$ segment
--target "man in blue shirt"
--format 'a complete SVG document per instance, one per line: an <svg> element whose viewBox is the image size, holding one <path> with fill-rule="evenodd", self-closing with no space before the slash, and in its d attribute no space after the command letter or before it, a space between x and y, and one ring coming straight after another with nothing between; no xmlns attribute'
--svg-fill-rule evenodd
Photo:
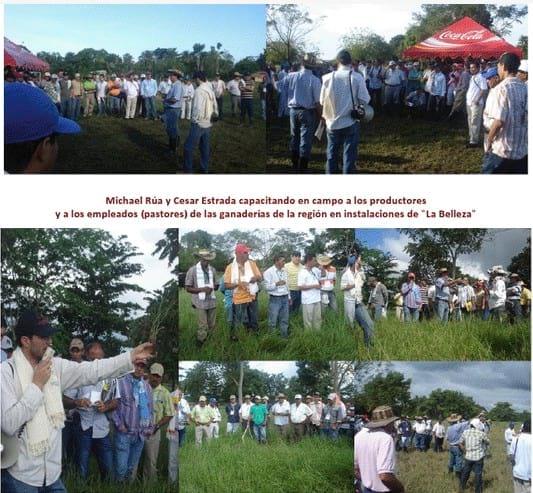
<svg viewBox="0 0 533 493"><path fill-rule="evenodd" d="M179 130L178 123L181 113L183 90L180 78L181 75L179 71L175 70L169 70L170 76L171 86L164 100L164 110L166 130L169 140L169 148L172 156L176 154L179 143Z"/></svg>
<svg viewBox="0 0 533 493"><path fill-rule="evenodd" d="M439 271L439 276L435 282L436 291L435 292L435 299L437 315L439 319L443 322L447 322L449 317L450 286L454 284L448 279L448 272L447 268L441 268Z"/></svg>
<svg viewBox="0 0 533 493"><path fill-rule="evenodd" d="M157 83L152 77L151 73L148 72L145 79L141 82L140 94L144 101L146 113L145 120L151 119L156 120L157 118L155 106L155 97L157 93Z"/></svg>
<svg viewBox="0 0 533 493"><path fill-rule="evenodd" d="M294 173L305 172L307 169L312 147L312 141L316 126L317 118L320 112L320 100L321 80L310 71L315 64L315 57L309 53L303 57L301 70L290 73L285 77L284 85L288 94L288 105L290 112L290 143L291 157Z"/></svg>
<svg viewBox="0 0 533 493"><path fill-rule="evenodd" d="M462 421L462 416L454 413L446 419L450 425L447 431L446 438L448 445L449 453L448 472L454 472L459 480L463 467L463 453L459 445L460 443L461 437L464 431L469 428L469 421Z"/></svg>

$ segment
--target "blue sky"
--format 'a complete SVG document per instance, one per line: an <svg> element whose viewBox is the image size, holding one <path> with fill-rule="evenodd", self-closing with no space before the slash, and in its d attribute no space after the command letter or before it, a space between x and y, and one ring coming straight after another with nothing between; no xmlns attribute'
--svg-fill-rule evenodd
<svg viewBox="0 0 533 493"><path fill-rule="evenodd" d="M265 34L266 26L264 5L168 5L164 4L136 5L130 4L116 5L87 5L83 4L63 5L17 5L9 4L4 6L5 20L5 36L16 43L22 43L34 53L41 51L58 52L63 55L69 51L77 52L85 48L103 49L121 55L129 53L136 58L143 50L174 47L179 51L190 50L195 42L205 44L207 50L218 42L222 43L224 49L230 52L237 61L247 56L257 56L265 49Z"/></svg>

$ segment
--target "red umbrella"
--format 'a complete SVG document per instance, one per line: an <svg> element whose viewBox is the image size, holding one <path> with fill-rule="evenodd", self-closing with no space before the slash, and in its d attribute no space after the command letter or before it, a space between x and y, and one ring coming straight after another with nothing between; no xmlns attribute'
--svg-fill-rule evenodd
<svg viewBox="0 0 533 493"><path fill-rule="evenodd" d="M16 62L14 58L6 51L4 49L4 67L9 66L14 67L12 68L16 67Z"/></svg>
<svg viewBox="0 0 533 493"><path fill-rule="evenodd" d="M20 45L18 45L9 40L8 38L4 37L4 51L5 53L4 58L6 58L6 53L12 58L16 67L27 70L43 72L49 71L49 64L33 54L26 48Z"/></svg>

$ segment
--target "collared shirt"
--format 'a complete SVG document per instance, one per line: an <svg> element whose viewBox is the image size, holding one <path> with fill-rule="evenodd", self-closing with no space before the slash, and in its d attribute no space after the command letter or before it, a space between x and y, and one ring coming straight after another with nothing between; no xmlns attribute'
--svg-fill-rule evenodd
<svg viewBox="0 0 533 493"><path fill-rule="evenodd" d="M267 406L262 403L260 404L253 404L250 409L249 417L253 424L261 426L266 424L268 413Z"/></svg>
<svg viewBox="0 0 533 493"><path fill-rule="evenodd" d="M175 415L174 411L172 399L170 392L165 387L160 384L160 385L153 389L153 408L154 424L156 425L165 417L171 417Z"/></svg>
<svg viewBox="0 0 533 493"><path fill-rule="evenodd" d="M137 402L134 395L133 384L134 375L130 373L119 380L118 384L121 397L117 408L112 413L112 420L116 428L121 431L133 435L144 435L151 430L151 426L141 426L140 421L140 415ZM153 416L153 408L152 389L148 382L143 379L142 381L143 389L146 394L147 402L151 416Z"/></svg>
<svg viewBox="0 0 533 493"><path fill-rule="evenodd" d="M496 277L492 282L489 288L489 309L497 308L505 305L506 297L506 288L504 280L500 277Z"/></svg>
<svg viewBox="0 0 533 493"><path fill-rule="evenodd" d="M445 428L442 424L438 423L436 423L433 427L432 432L436 434L434 435L439 438L444 438L445 436Z"/></svg>
<svg viewBox="0 0 533 493"><path fill-rule="evenodd" d="M420 421L416 421L413 427L414 431L418 434L424 434L426 430L426 425L424 421L418 422Z"/></svg>
<svg viewBox="0 0 533 493"><path fill-rule="evenodd" d="M448 301L450 296L450 290L448 284L448 279L443 276L438 278L435 282L435 299Z"/></svg>
<svg viewBox="0 0 533 493"><path fill-rule="evenodd" d="M226 86L223 80L219 79L218 81L214 80L211 82L212 86L214 92L216 97L219 98L223 95L224 91L226 88Z"/></svg>
<svg viewBox="0 0 533 493"><path fill-rule="evenodd" d="M75 79L71 81L70 90L71 97L81 97L83 94L83 86L81 81Z"/></svg>
<svg viewBox="0 0 533 493"><path fill-rule="evenodd" d="M288 284L287 286L288 275L287 271L284 267L279 269L274 265L265 271L263 275L265 283L265 287L268 293L273 296L287 296L289 293ZM275 284L280 281L284 281L286 283L282 285L277 285Z"/></svg>
<svg viewBox="0 0 533 493"><path fill-rule="evenodd" d="M98 411L94 406L95 402L90 398L96 394L99 396L97 400L104 402L108 402L111 400L120 398L120 392L118 388L117 379L110 380L103 380L94 385L85 386L78 388L74 399L80 399L84 398L90 400L93 405L88 408L82 408L76 409L80 416L81 426L82 430L85 431L92 427L92 438L98 439L106 437L109 433L109 422L106 414Z"/></svg>
<svg viewBox="0 0 533 493"><path fill-rule="evenodd" d="M176 391L171 394L174 404L176 413L175 417L176 423L175 429L179 430L184 429L188 422L188 419L191 412L190 407L187 401L183 397L176 403L178 398L177 391Z"/></svg>
<svg viewBox="0 0 533 493"><path fill-rule="evenodd" d="M298 290L298 275L299 271L305 267L300 263L295 265L292 261L287 263L286 263L284 267L287 272L288 276L288 285L289 289L293 291Z"/></svg>
<svg viewBox="0 0 533 493"><path fill-rule="evenodd" d="M334 405L324 404L322 412L322 422L328 425L334 423L338 423L342 422L342 412L340 406Z"/></svg>
<svg viewBox="0 0 533 493"><path fill-rule="evenodd" d="M354 272L349 268L346 268L341 278L341 289L344 293L344 300L357 303L362 303L362 290L366 277L363 271L359 270ZM344 289L348 286L352 285L353 283L355 287L349 290Z"/></svg>
<svg viewBox="0 0 533 493"><path fill-rule="evenodd" d="M431 78L431 83L430 94L433 95L443 97L446 93L446 79L445 75L441 72L434 72Z"/></svg>
<svg viewBox="0 0 533 493"><path fill-rule="evenodd" d="M139 95L139 83L136 81L131 81L127 80L124 85L124 87L127 97L131 98L136 97Z"/></svg>
<svg viewBox="0 0 533 493"><path fill-rule="evenodd" d="M392 69L390 69L390 68L386 70L385 75L385 84L388 85L394 86L401 85L402 82L405 78L403 71L398 68Z"/></svg>
<svg viewBox="0 0 533 493"><path fill-rule="evenodd" d="M483 432L475 428L470 428L464 432L461 437L460 442L465 448L465 459L471 461L478 461L484 458L486 454L486 450L490 442L485 432Z"/></svg>
<svg viewBox="0 0 533 493"><path fill-rule="evenodd" d="M381 282L377 282L375 287L371 290L369 298L369 303L372 304L382 305L383 306L388 304L388 292L385 286Z"/></svg>
<svg viewBox="0 0 533 493"><path fill-rule="evenodd" d="M324 270L320 269L320 277L319 279L322 291L333 291L335 286L336 278L336 268L330 264L329 266L325 267Z"/></svg>
<svg viewBox="0 0 533 493"><path fill-rule="evenodd" d="M239 96L241 95L240 86L241 88L240 83L241 81L236 79L232 79L232 80L228 82L227 87L228 92L232 95L235 96Z"/></svg>
<svg viewBox="0 0 533 493"><path fill-rule="evenodd" d="M240 421L239 413L240 409L240 405L237 403L234 404L228 403L225 408L226 413L228 422L231 423L239 423Z"/></svg>
<svg viewBox="0 0 533 493"><path fill-rule="evenodd" d="M191 419L197 422L198 425L207 425L211 423L215 418L215 414L213 408L207 404L203 407L198 404L194 406L194 407L191 413Z"/></svg>
<svg viewBox="0 0 533 493"><path fill-rule="evenodd" d="M300 405L293 403L290 407L290 419L292 423L297 424L303 423L307 418L313 414L310 408L304 403L300 403Z"/></svg>
<svg viewBox="0 0 533 493"><path fill-rule="evenodd" d="M195 94L195 88L192 83L187 83L182 86L183 88L183 98L186 100L192 100Z"/></svg>
<svg viewBox="0 0 533 493"><path fill-rule="evenodd" d="M43 404L44 394L35 384L30 383L23 392L16 370L10 361L1 364L1 389L2 415L1 424L2 432L10 436L15 436L23 425L34 417L39 407ZM18 442L19 447L17 463L7 469L14 478L28 485L40 488L44 484L50 485L59 479L61 472L61 428L50 427L50 449L43 455L35 457L28 451L27 430L23 431ZM75 389L81 386L95 384L100 380L119 376L133 368L130 352L115 357L91 362L77 363L59 358L53 358L55 368L62 394L68 389Z"/></svg>
<svg viewBox="0 0 533 493"><path fill-rule="evenodd" d="M369 82L369 89L378 89L382 88L383 83L382 78L384 71L381 66L373 66L367 70L367 75Z"/></svg>
<svg viewBox="0 0 533 493"><path fill-rule="evenodd" d="M182 104L182 100L183 90L182 84L178 79L176 82L172 83L168 92L164 100L164 106L171 108L181 108ZM170 100L175 98L175 102L171 103Z"/></svg>
<svg viewBox="0 0 533 493"><path fill-rule="evenodd" d="M96 82L93 80L87 80L83 82L83 87L85 92L95 92L96 90Z"/></svg>
<svg viewBox="0 0 533 493"><path fill-rule="evenodd" d="M213 423L220 423L222 418L221 415L219 408L215 405L216 406L212 406L211 403L209 406L213 411L214 414Z"/></svg>
<svg viewBox="0 0 533 493"><path fill-rule="evenodd" d="M313 414L312 413L311 420L312 424L317 425L315 426L320 426L322 418L322 414L324 406L324 404L320 401L317 402L313 401L309 406Z"/></svg>
<svg viewBox="0 0 533 493"><path fill-rule="evenodd" d="M354 125L355 121L350 115L355 106L362 104L369 104L370 98L364 79L358 72L351 70L351 67L341 65L337 71L324 75L322 81L322 89L320 95L320 103L324 105L325 99L331 99L332 107L334 111L334 115L332 119L326 118L326 125L328 130L337 130Z"/></svg>
<svg viewBox="0 0 533 493"><path fill-rule="evenodd" d="M211 309L216 307L216 299L206 294L205 299L201 300L198 293L191 293L192 304L197 308L205 310ZM197 265L195 264L187 271L185 279L185 287L198 288ZM214 269L211 265L208 264L207 271L202 270L204 277L204 283L207 287L209 283L209 272L211 272L213 281L214 283L216 278L216 273Z"/></svg>
<svg viewBox="0 0 533 493"><path fill-rule="evenodd" d="M44 80L41 84L41 87L45 93L49 96L51 100L55 103L58 101L58 95L55 84L53 82Z"/></svg>
<svg viewBox="0 0 533 493"><path fill-rule="evenodd" d="M104 80L100 80L96 82L96 94L97 98L105 98L106 94L106 90L108 85L106 81Z"/></svg>
<svg viewBox="0 0 533 493"><path fill-rule="evenodd" d="M449 426L447 431L446 438L450 446L451 445L459 445L461 437L463 433L469 426L469 422L459 422Z"/></svg>
<svg viewBox="0 0 533 493"><path fill-rule="evenodd" d="M320 274L319 270L315 266L310 270L303 268L298 274L298 287L306 286L317 285L318 287L301 291L301 303L304 305L309 304L313 304L321 301L321 297L319 283Z"/></svg>
<svg viewBox="0 0 533 493"><path fill-rule="evenodd" d="M250 410L253 404L251 402L249 403L243 402L245 403L241 404L239 413L242 420L248 420Z"/></svg>
<svg viewBox="0 0 533 493"><path fill-rule="evenodd" d="M393 437L381 429L371 430L367 428L363 428L354 438L354 448L355 462L359 469L363 485L370 490L377 492L386 492L390 491L383 483L379 477L380 474L388 473L395 474L396 465L395 448Z"/></svg>
<svg viewBox="0 0 533 493"><path fill-rule="evenodd" d="M162 80L159 84L158 88L158 92L159 92L164 96L166 96L171 86L171 82L168 80Z"/></svg>
<svg viewBox="0 0 533 493"><path fill-rule="evenodd" d="M140 92L141 96L148 97L154 97L157 93L157 84L155 80L153 79L144 79L141 83Z"/></svg>
<svg viewBox="0 0 533 493"><path fill-rule="evenodd" d="M314 75L311 70L303 68L300 71L291 73L287 75L288 99L288 106L291 108L297 108L314 109L319 102L320 98L321 83L319 78Z"/></svg>
<svg viewBox="0 0 533 493"><path fill-rule="evenodd" d="M507 77L489 92L490 97L490 107L488 99L484 114L489 120L501 120L503 124L496 136L493 142L491 152L505 159L517 160L525 157L528 153L528 133L527 86L515 77Z"/></svg>
<svg viewBox="0 0 533 493"><path fill-rule="evenodd" d="M414 282L408 282L402 284L401 290L403 297L403 306L414 309L421 307L421 298L420 291L418 285Z"/></svg>
<svg viewBox="0 0 533 493"><path fill-rule="evenodd" d="M479 72L475 75L471 76L468 88L466 95L466 102L467 106L478 105L482 105L483 101L483 96L482 92L488 90L487 80Z"/></svg>
<svg viewBox="0 0 533 493"><path fill-rule="evenodd" d="M510 450L510 455L514 456L513 477L526 481L531 481L531 471L533 440L532 442L531 434L522 432L517 436L513 438Z"/></svg>
<svg viewBox="0 0 533 493"><path fill-rule="evenodd" d="M210 128L212 124L211 120L213 116L218 116L218 107L215 95L210 84L206 82L202 82L194 91L193 96L191 119L193 123L195 123L202 128ZM188 94L191 86L186 85L185 89Z"/></svg>

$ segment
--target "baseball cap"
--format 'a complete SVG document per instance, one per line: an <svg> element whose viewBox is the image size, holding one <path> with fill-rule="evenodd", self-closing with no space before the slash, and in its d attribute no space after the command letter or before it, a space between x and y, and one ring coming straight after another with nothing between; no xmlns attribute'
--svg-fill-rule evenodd
<svg viewBox="0 0 533 493"><path fill-rule="evenodd" d="M230 401L232 399L236 399L236 396L234 395L230 395Z"/></svg>
<svg viewBox="0 0 533 493"><path fill-rule="evenodd" d="M210 404L215 404L217 403L217 399L215 398L210 398L210 401L209 399Z"/></svg>
<svg viewBox="0 0 533 493"><path fill-rule="evenodd" d="M76 122L60 116L57 108L48 95L40 89L26 84L7 84L4 88L4 128L5 144L12 144L38 140L55 133L62 134L70 134L79 133L81 129Z"/></svg>
<svg viewBox="0 0 533 493"><path fill-rule="evenodd" d="M240 243L236 245L235 249L235 253L238 254L250 253L251 251L251 249L244 244Z"/></svg>
<svg viewBox="0 0 533 493"><path fill-rule="evenodd" d="M335 393L331 393L329 394L328 395L328 400L335 400L337 396L336 395Z"/></svg>
<svg viewBox="0 0 533 493"><path fill-rule="evenodd" d="M13 349L13 344L10 338L8 337L3 337L1 343L1 349L5 351L8 351Z"/></svg>
<svg viewBox="0 0 533 493"><path fill-rule="evenodd" d="M293 397L296 399L302 399L302 395L301 394L297 394Z"/></svg>
<svg viewBox="0 0 533 493"><path fill-rule="evenodd" d="M77 349L82 350L84 349L84 345L83 341L79 338L73 338L70 343L69 346L69 350L73 348L79 348Z"/></svg>
<svg viewBox="0 0 533 493"><path fill-rule="evenodd" d="M200 396L199 401L200 402L206 402L207 400L205 396Z"/></svg>
<svg viewBox="0 0 533 493"><path fill-rule="evenodd" d="M489 79L498 75L498 72L497 68L493 67L492 67L482 74L484 78Z"/></svg>
<svg viewBox="0 0 533 493"><path fill-rule="evenodd" d="M153 363L150 368L150 374L152 374L159 375L161 378L164 374L164 369L162 365L158 363Z"/></svg>
<svg viewBox="0 0 533 493"><path fill-rule="evenodd" d="M523 72L529 73L528 72L528 60L521 60L520 67L519 65L518 71Z"/></svg>
<svg viewBox="0 0 533 493"><path fill-rule="evenodd" d="M33 310L25 310L20 316L14 329L15 334L17 338L20 337L25 336L29 337L35 335L42 337L50 337L57 330L50 325L47 318L39 314Z"/></svg>

